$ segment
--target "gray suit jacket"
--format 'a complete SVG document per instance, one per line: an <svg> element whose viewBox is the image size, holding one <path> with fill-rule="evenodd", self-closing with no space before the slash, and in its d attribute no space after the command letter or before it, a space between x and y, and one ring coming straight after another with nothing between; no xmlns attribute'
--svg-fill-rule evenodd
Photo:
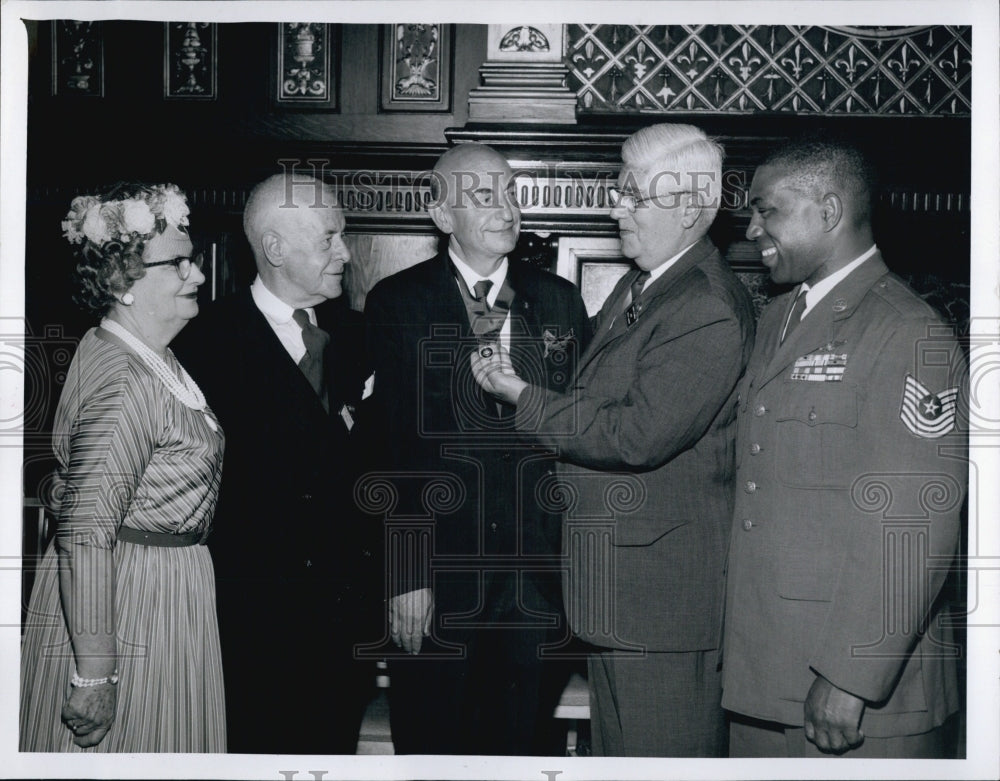
<svg viewBox="0 0 1000 781"><path fill-rule="evenodd" d="M732 505L733 451L737 383L744 370L753 344L754 322L750 297L711 243L703 238L642 293L643 310L631 325L622 313L627 293L638 272L626 273L605 303L595 322L595 337L581 359L574 384L566 394L554 393L532 386L518 402L517 427L540 432L544 442L559 449L562 461L544 496L564 509L563 549L569 563L563 587L568 616L576 635L598 646L666 651L691 651L718 648L721 623L724 562Z"/></svg>

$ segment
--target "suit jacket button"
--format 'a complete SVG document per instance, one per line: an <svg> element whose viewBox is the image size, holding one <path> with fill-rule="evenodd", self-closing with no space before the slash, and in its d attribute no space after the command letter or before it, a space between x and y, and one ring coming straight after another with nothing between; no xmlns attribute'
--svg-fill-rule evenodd
<svg viewBox="0 0 1000 781"><path fill-rule="evenodd" d="M490 526L491 530L495 532L497 529L497 524L494 522L490 524Z"/></svg>
<svg viewBox="0 0 1000 781"><path fill-rule="evenodd" d="M749 450L752 455L758 455L761 450L761 446L757 443L752 443Z"/></svg>
<svg viewBox="0 0 1000 781"><path fill-rule="evenodd" d="M753 525L751 519L744 519L742 522L742 526L745 531L750 531Z"/></svg>
<svg viewBox="0 0 1000 781"><path fill-rule="evenodd" d="M755 416L762 417L766 412L766 408L763 404L759 404L755 407L754 412Z"/></svg>
<svg viewBox="0 0 1000 781"><path fill-rule="evenodd" d="M754 493L757 489L757 484L751 480L746 482L745 487L745 491L750 494Z"/></svg>

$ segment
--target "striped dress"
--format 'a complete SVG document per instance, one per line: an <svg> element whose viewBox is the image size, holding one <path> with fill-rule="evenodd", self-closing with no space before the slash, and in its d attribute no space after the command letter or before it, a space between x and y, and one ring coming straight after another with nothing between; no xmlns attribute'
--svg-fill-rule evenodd
<svg viewBox="0 0 1000 781"><path fill-rule="evenodd" d="M119 524L146 531L182 533L205 529L211 522L220 483L224 437L214 417L215 431L202 413L183 406L138 357L93 329L84 336L72 362L54 421L53 444L59 466L56 516L59 526L39 568L26 620L21 659L20 751L159 752L225 752L224 694L216 614L214 572L206 545L170 548L115 542ZM90 749L78 749L60 718L75 663L61 606L58 581L58 549L85 544L112 550L116 570L115 609L119 679L115 720L102 742Z"/></svg>

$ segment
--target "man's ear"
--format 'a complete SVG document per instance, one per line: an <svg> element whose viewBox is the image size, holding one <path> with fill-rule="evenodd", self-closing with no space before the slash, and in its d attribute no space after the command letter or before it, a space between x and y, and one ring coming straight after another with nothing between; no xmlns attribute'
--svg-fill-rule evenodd
<svg viewBox="0 0 1000 781"><path fill-rule="evenodd" d="M272 231L267 231L261 237L260 241L264 256L270 265L276 267L283 265L284 259L284 244L280 236L276 233Z"/></svg>
<svg viewBox="0 0 1000 781"><path fill-rule="evenodd" d="M447 235L453 233L452 217L450 207L445 203L440 205L433 205L428 207L428 213L437 228Z"/></svg>
<svg viewBox="0 0 1000 781"><path fill-rule="evenodd" d="M697 223L703 212L702 201L702 193L691 192L680 195L684 199L680 207L683 210L682 215L682 226L686 229L690 229Z"/></svg>
<svg viewBox="0 0 1000 781"><path fill-rule="evenodd" d="M824 226L824 231L828 232L836 228L843 218L844 214L844 205L840 195L834 192L829 192L823 196L820 203L821 207L821 215Z"/></svg>

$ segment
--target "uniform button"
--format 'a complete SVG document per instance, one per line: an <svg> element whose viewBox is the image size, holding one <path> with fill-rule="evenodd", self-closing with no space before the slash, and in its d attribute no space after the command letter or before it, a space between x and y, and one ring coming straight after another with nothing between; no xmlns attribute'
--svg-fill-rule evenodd
<svg viewBox="0 0 1000 781"><path fill-rule="evenodd" d="M750 531L753 525L750 519L744 519L742 522L742 526L745 531Z"/></svg>
<svg viewBox="0 0 1000 781"><path fill-rule="evenodd" d="M755 482L751 480L746 482L745 487L745 491L748 493L753 493L757 490L757 486Z"/></svg>
<svg viewBox="0 0 1000 781"><path fill-rule="evenodd" d="M754 414L759 417L764 415L766 412L766 407L762 404L758 404L754 410Z"/></svg>
<svg viewBox="0 0 1000 781"><path fill-rule="evenodd" d="M817 418L817 413L813 410L809 412L807 416L809 421L815 421Z"/></svg>
<svg viewBox="0 0 1000 781"><path fill-rule="evenodd" d="M752 443L749 449L752 455L758 455L761 450L761 446L757 443Z"/></svg>
<svg viewBox="0 0 1000 781"><path fill-rule="evenodd" d="M497 524L494 522L490 524L490 526L491 530L495 532L497 529Z"/></svg>

